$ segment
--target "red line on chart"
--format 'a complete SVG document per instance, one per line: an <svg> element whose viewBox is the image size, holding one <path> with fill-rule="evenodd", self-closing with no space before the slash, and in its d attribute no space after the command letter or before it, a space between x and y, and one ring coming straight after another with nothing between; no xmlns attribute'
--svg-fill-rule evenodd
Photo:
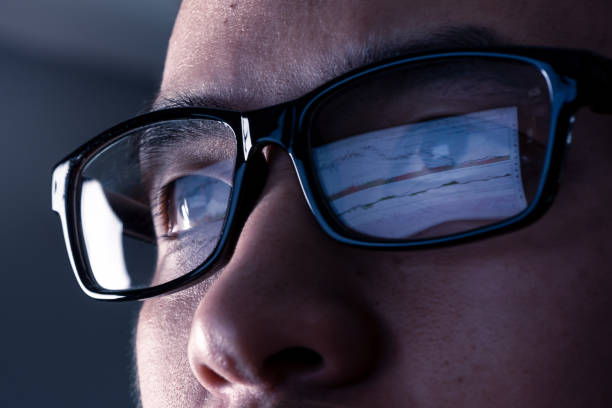
<svg viewBox="0 0 612 408"><path fill-rule="evenodd" d="M360 185L349 187L333 194L328 197L331 200L335 200L357 192L365 190L369 188L391 183L410 179L434 173L463 168L472 167L505 161L510 159L510 156L507 155L503 156L497 156L479 160L467 161L459 165L451 166L443 166L428 168L421 170L387 178L376 179Z"/></svg>

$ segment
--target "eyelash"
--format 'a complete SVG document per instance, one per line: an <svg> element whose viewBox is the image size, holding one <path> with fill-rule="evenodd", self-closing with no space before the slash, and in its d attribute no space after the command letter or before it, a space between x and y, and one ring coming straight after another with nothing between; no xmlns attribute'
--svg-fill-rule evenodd
<svg viewBox="0 0 612 408"><path fill-rule="evenodd" d="M153 219L160 219L165 233L157 236L158 239L171 240L176 239L177 235L169 233L171 229L169 215L169 198L172 193L174 183L174 179L163 186L152 196L151 200L153 204L153 209L152 213Z"/></svg>

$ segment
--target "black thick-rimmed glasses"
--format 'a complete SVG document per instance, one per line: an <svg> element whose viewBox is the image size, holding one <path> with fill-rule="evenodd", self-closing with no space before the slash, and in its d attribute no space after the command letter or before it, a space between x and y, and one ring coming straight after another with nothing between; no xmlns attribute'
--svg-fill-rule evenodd
<svg viewBox="0 0 612 408"><path fill-rule="evenodd" d="M140 116L110 129L83 146L55 167L52 184L53 209L59 214L72 267L83 290L92 297L109 300L146 298L179 289L206 276L231 254L233 244L264 183L267 165L261 149L272 143L289 152L310 209L324 232L338 241L358 247L399 249L449 244L508 231L531 223L548 208L556 191L575 111L583 105L602 113L612 113L612 61L585 51L532 48L498 48L430 53L390 60L347 74L294 101L254 111L242 112L196 107L165 109Z"/></svg>

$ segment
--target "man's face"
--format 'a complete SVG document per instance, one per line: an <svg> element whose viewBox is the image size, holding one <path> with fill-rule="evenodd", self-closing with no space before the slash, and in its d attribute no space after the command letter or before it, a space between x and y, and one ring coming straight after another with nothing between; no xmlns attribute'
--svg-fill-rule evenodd
<svg viewBox="0 0 612 408"><path fill-rule="evenodd" d="M145 301L139 318L136 341L138 377L144 407L257 406L404 406L429 407L452 406L609 406L612 402L612 325L609 230L612 226L612 190L609 183L612 118L581 111L577 116L572 147L568 154L560 192L548 213L535 224L512 233L443 249L384 252L351 248L327 238L310 213L286 153L276 147L266 151L270 169L265 188L245 224L231 258L213 277L181 292ZM495 0L331 1L286 2L269 0L185 1L182 6L171 41L160 95L169 99L185 93L214 98L232 109L255 109L295 98L343 72L410 46L426 47L434 39L443 37L460 45L478 45L479 32L465 27L481 27L508 43L590 49L612 58L612 36L608 35L612 8L607 0L597 0L585 5L572 0L500 1Z"/></svg>

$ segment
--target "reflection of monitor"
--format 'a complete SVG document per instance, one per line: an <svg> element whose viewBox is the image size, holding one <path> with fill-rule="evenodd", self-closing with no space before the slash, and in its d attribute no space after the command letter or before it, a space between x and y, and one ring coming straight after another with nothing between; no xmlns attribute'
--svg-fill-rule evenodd
<svg viewBox="0 0 612 408"><path fill-rule="evenodd" d="M343 221L357 231L371 235L389 238L409 237L441 223L465 220L499 220L511 217L525 209L527 205L522 185L518 144L517 108L509 107L473 113L380 130L347 138L314 148L314 159L318 168L323 189L331 201L332 208Z"/></svg>

